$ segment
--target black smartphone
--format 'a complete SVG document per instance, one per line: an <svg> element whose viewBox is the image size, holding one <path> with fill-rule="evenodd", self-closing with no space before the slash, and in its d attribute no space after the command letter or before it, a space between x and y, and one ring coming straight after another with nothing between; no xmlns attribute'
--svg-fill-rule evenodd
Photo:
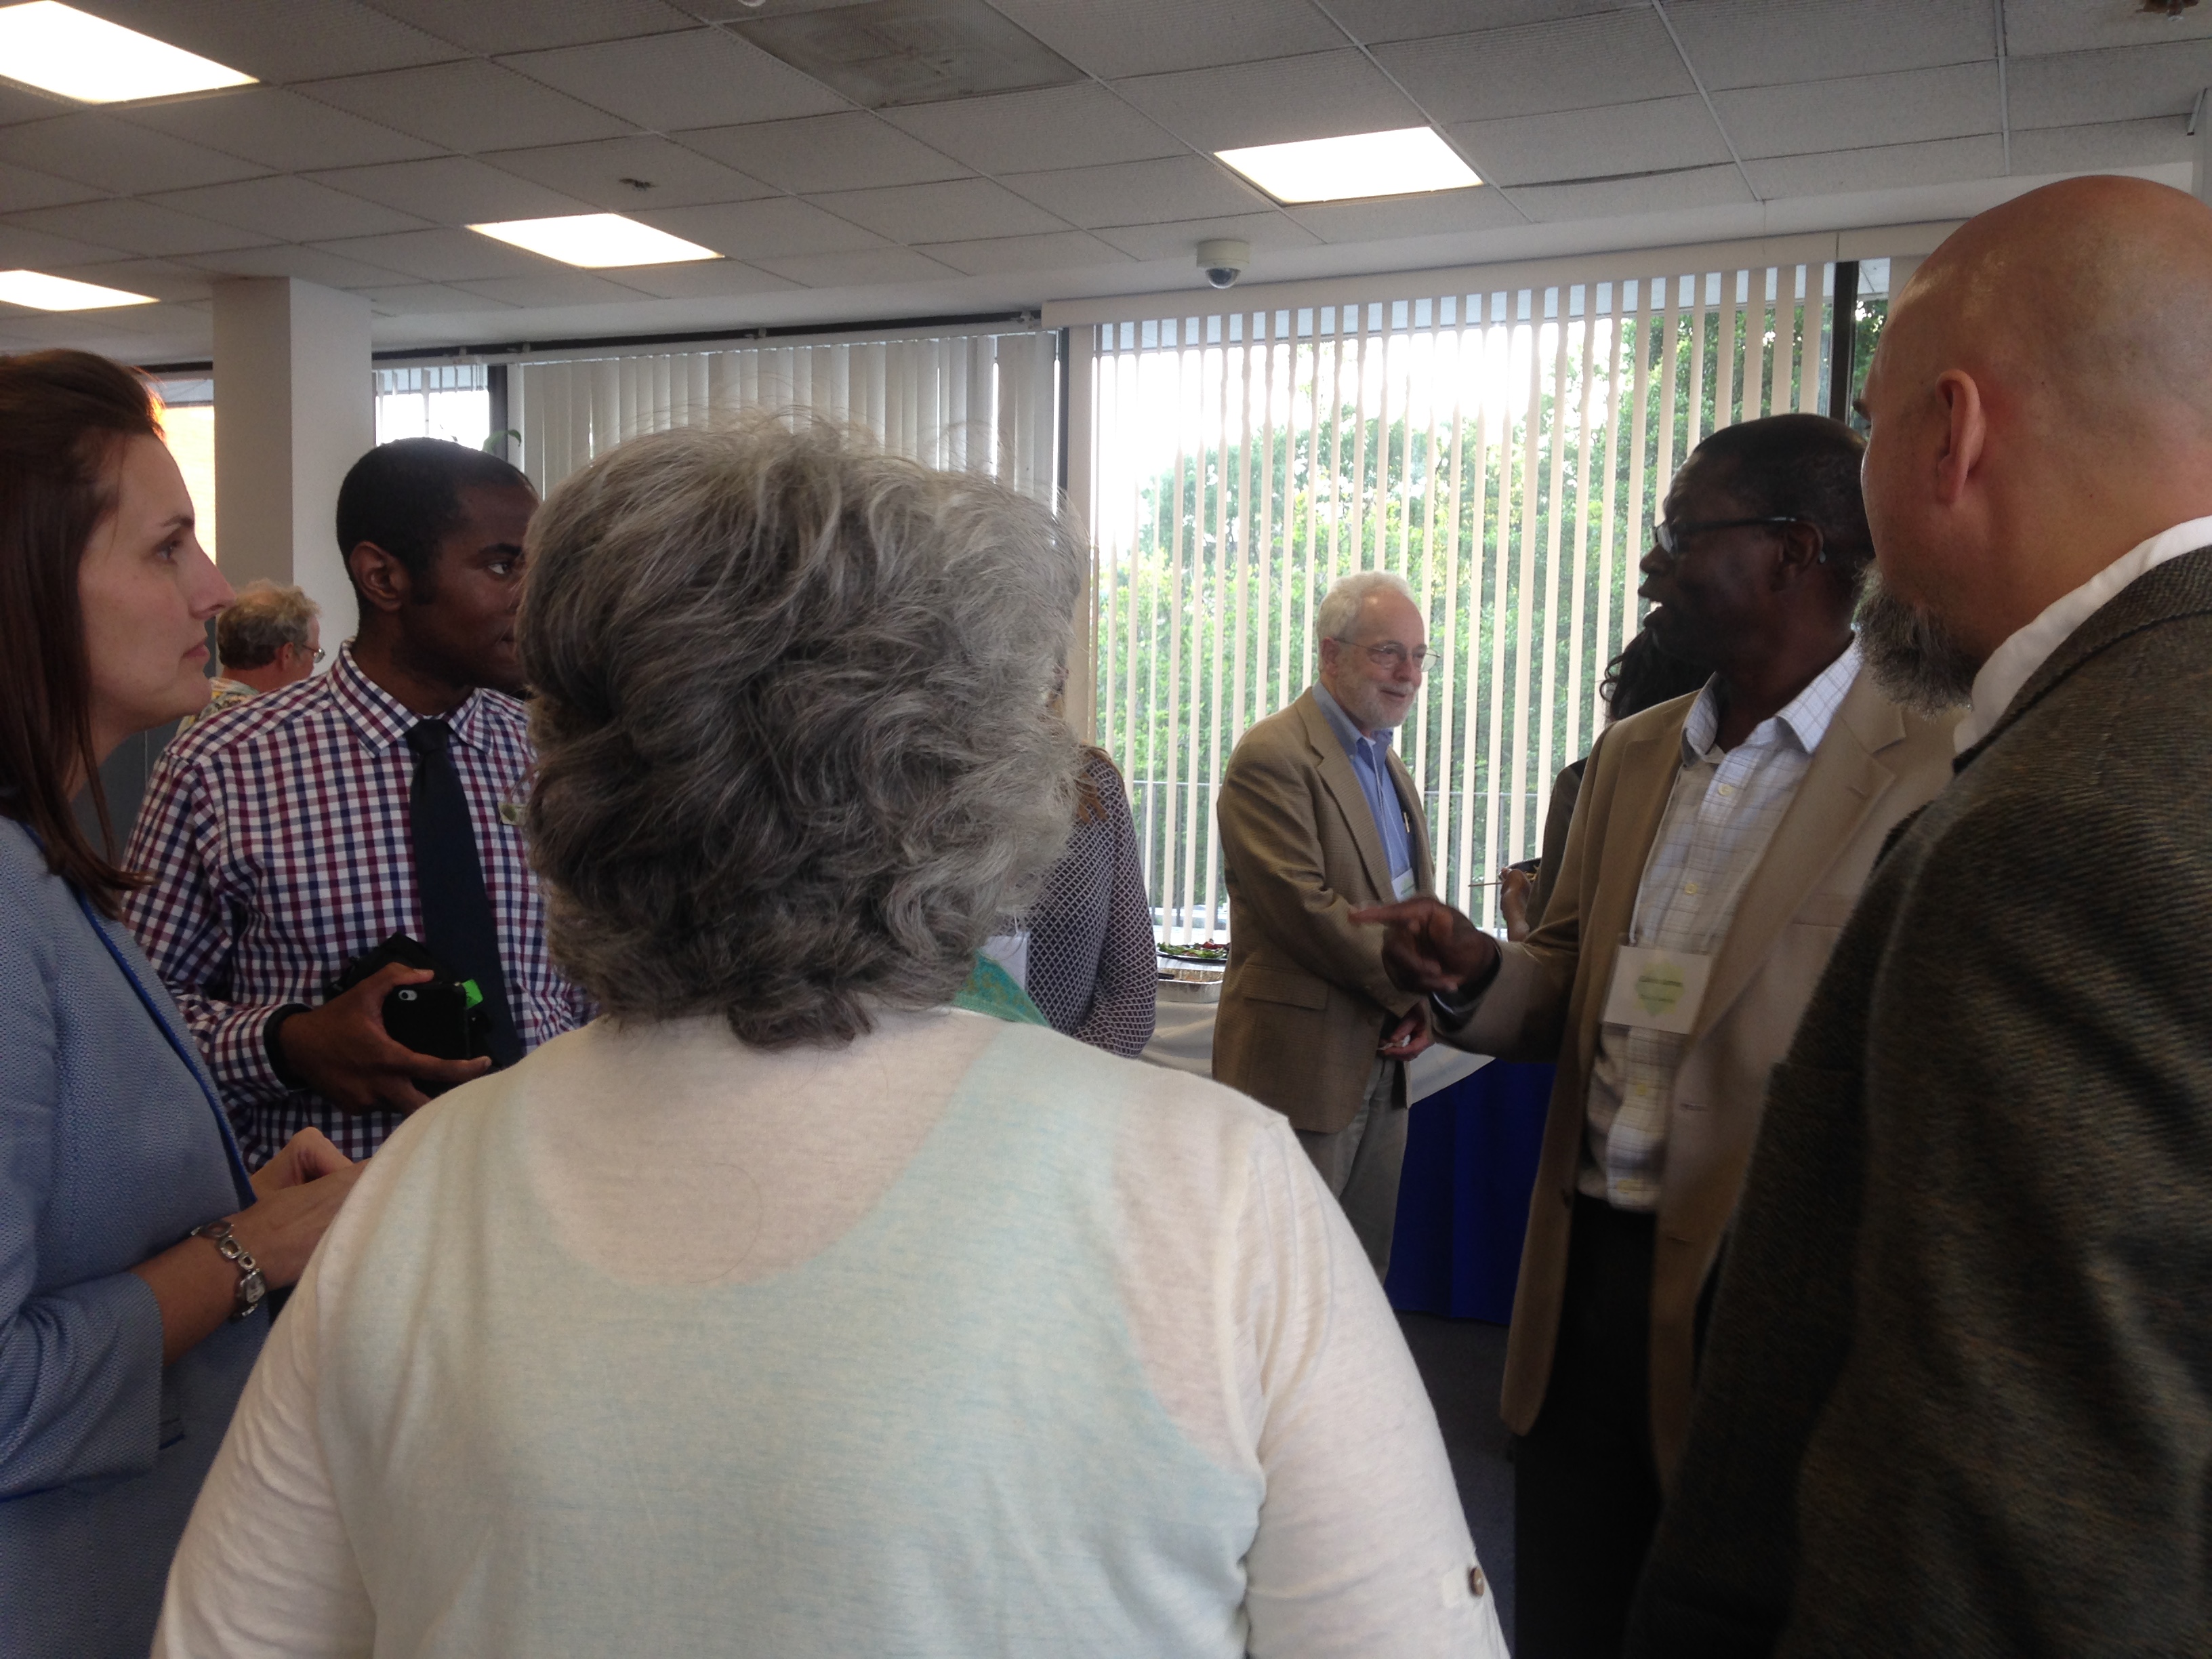
<svg viewBox="0 0 2212 1659"><path fill-rule="evenodd" d="M387 994L382 1008L384 1025L392 1040L416 1053L442 1059L466 1059L478 1052L471 1027L471 1000L465 986L450 981L432 981L397 988Z"/></svg>

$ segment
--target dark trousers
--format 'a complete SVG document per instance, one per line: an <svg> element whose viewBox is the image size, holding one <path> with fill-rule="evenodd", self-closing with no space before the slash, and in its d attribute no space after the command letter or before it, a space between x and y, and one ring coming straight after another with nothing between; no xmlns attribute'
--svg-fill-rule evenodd
<svg viewBox="0 0 2212 1659"><path fill-rule="evenodd" d="M1630 1602L1660 1514L1661 1496L1650 1432L1648 1352L1655 1221L1650 1214L1617 1211L1602 1200L1577 1196L1558 1341L1543 1407L1517 1449L1516 1464L1515 1659L1620 1659Z"/></svg>

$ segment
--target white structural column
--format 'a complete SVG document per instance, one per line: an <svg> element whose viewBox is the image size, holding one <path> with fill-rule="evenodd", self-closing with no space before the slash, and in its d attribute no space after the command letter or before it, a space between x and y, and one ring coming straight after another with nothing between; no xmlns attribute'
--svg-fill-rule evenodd
<svg viewBox="0 0 2212 1659"><path fill-rule="evenodd" d="M347 470L374 443L374 416L368 303L364 299L289 277L222 282L215 286L214 337L217 408L216 467L222 572L235 586L258 578L301 586L322 609L322 638L332 647L355 632L357 612L334 535L336 495Z"/></svg>

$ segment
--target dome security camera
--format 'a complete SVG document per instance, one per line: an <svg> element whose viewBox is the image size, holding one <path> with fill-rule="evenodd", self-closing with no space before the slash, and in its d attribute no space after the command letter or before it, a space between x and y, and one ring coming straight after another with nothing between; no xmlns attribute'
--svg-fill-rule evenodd
<svg viewBox="0 0 2212 1659"><path fill-rule="evenodd" d="M1249 243L1242 240L1216 239L1200 241L1196 247L1196 264L1202 270L1211 287L1223 290L1233 285L1250 263L1251 251Z"/></svg>

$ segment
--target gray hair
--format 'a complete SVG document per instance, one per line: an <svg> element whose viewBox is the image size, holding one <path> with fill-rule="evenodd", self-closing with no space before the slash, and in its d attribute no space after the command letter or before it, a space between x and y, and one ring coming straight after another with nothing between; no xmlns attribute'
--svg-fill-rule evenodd
<svg viewBox="0 0 2212 1659"><path fill-rule="evenodd" d="M546 886L552 954L611 1014L652 1018L719 1012L741 1040L766 1048L849 1040L872 1028L872 1009L942 1006L957 993L1000 915L1024 905L1070 834L1080 748L1046 705L1067 647L1088 557L1048 509L977 475L930 471L838 428L796 417L645 435L613 449L556 489L534 521L520 640L539 762L526 823L533 861Z"/></svg>
<svg viewBox="0 0 2212 1659"><path fill-rule="evenodd" d="M319 607L297 586L279 586L266 580L256 580L240 590L232 605L221 612L216 623L218 660L224 668L259 668L274 661L283 647L289 644L303 650L308 647L310 628L319 615Z"/></svg>
<svg viewBox="0 0 2212 1659"><path fill-rule="evenodd" d="M1338 580L1323 597L1316 615L1317 639L1347 640L1363 606L1370 595L1381 591L1395 594L1419 606L1409 584L1395 574L1376 568L1352 574Z"/></svg>

